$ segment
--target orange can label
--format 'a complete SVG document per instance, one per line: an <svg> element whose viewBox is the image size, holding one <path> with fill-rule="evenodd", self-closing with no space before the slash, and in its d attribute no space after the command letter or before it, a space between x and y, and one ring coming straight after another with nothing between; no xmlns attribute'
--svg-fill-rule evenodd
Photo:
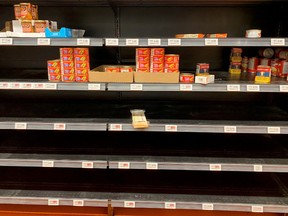
<svg viewBox="0 0 288 216"><path fill-rule="evenodd" d="M105 72L120 72L120 68L119 67L115 67L111 66L112 67L107 67L105 68Z"/></svg>
<svg viewBox="0 0 288 216"><path fill-rule="evenodd" d="M48 73L51 74L61 74L61 68L59 67L54 67L52 68L48 67Z"/></svg>
<svg viewBox="0 0 288 216"><path fill-rule="evenodd" d="M31 15L32 9L32 5L29 3L20 3L20 10L21 18L24 19L28 20L32 20L32 13Z"/></svg>
<svg viewBox="0 0 288 216"><path fill-rule="evenodd" d="M88 82L88 76L86 75L82 75L84 76L76 76L75 78L76 82Z"/></svg>
<svg viewBox="0 0 288 216"><path fill-rule="evenodd" d="M133 72L133 68L131 67L120 67L120 72Z"/></svg>
<svg viewBox="0 0 288 216"><path fill-rule="evenodd" d="M164 64L162 63L152 63L151 65L151 69L155 69L153 68L158 69L163 69L164 68Z"/></svg>
<svg viewBox="0 0 288 216"><path fill-rule="evenodd" d="M136 48L136 56L144 56L142 55L146 56L150 56L150 48Z"/></svg>
<svg viewBox="0 0 288 216"><path fill-rule="evenodd" d="M89 55L89 49L87 48L74 48L74 55Z"/></svg>
<svg viewBox="0 0 288 216"><path fill-rule="evenodd" d="M136 64L136 67L139 68L145 69L145 68L149 69L150 64L145 62L139 62L139 60Z"/></svg>
<svg viewBox="0 0 288 216"><path fill-rule="evenodd" d="M165 63L165 68L170 69L175 69L179 70L179 64L177 63Z"/></svg>
<svg viewBox="0 0 288 216"><path fill-rule="evenodd" d="M165 63L179 63L179 55L165 55Z"/></svg>
<svg viewBox="0 0 288 216"><path fill-rule="evenodd" d="M60 54L61 56L67 54L73 54L73 48L60 48Z"/></svg>
<svg viewBox="0 0 288 216"><path fill-rule="evenodd" d="M73 61L74 57L73 54L65 54L61 55L62 62L63 61Z"/></svg>
<svg viewBox="0 0 288 216"><path fill-rule="evenodd" d="M54 67L52 68L61 67L61 63L60 60L48 60L47 63L47 67L52 67L50 68Z"/></svg>
<svg viewBox="0 0 288 216"><path fill-rule="evenodd" d="M163 48L151 48L151 56L158 55L162 55L163 57L165 53L165 49Z"/></svg>
<svg viewBox="0 0 288 216"><path fill-rule="evenodd" d="M75 62L80 62L78 61L82 62L87 61L89 62L89 56L87 55L74 55L74 58Z"/></svg>
<svg viewBox="0 0 288 216"><path fill-rule="evenodd" d="M153 55L155 56L151 56L151 62L154 63L159 63L163 64L164 62L164 56L160 55Z"/></svg>
<svg viewBox="0 0 288 216"><path fill-rule="evenodd" d="M88 71L90 71L86 68L76 68L75 71L75 75L80 76L82 76L88 74Z"/></svg>
<svg viewBox="0 0 288 216"><path fill-rule="evenodd" d="M63 69L62 72L63 75L72 74L74 74L74 70L75 72L74 68L69 68L71 69Z"/></svg>
<svg viewBox="0 0 288 216"><path fill-rule="evenodd" d="M149 55L139 55L136 57L136 61L142 62L149 63L150 59Z"/></svg>
<svg viewBox="0 0 288 216"><path fill-rule="evenodd" d="M89 62L85 61L83 62L77 62L75 63L75 67L76 69L81 68L87 68L85 69L89 68Z"/></svg>
<svg viewBox="0 0 288 216"><path fill-rule="evenodd" d="M62 81L65 82L74 82L75 81L75 77L74 74L63 74L62 77Z"/></svg>
<svg viewBox="0 0 288 216"><path fill-rule="evenodd" d="M62 67L65 69L74 69L74 61L62 61Z"/></svg>
<svg viewBox="0 0 288 216"><path fill-rule="evenodd" d="M49 81L61 81L61 75L59 74L48 74L48 77Z"/></svg>

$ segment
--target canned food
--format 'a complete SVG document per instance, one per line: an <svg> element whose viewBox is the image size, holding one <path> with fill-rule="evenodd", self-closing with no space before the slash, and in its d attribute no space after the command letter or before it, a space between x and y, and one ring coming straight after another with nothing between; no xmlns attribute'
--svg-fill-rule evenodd
<svg viewBox="0 0 288 216"><path fill-rule="evenodd" d="M136 61L144 62L149 63L150 61L150 57L147 55L140 55L136 56Z"/></svg>
<svg viewBox="0 0 288 216"><path fill-rule="evenodd" d="M271 59L265 58L261 58L260 61L260 65L267 66L271 66Z"/></svg>
<svg viewBox="0 0 288 216"><path fill-rule="evenodd" d="M136 56L150 56L150 48L136 48Z"/></svg>
<svg viewBox="0 0 288 216"><path fill-rule="evenodd" d="M133 68L129 66L121 66L120 68L120 72L133 72Z"/></svg>
<svg viewBox="0 0 288 216"><path fill-rule="evenodd" d="M164 64L162 63L151 63L151 67L149 68L162 69L164 68Z"/></svg>
<svg viewBox="0 0 288 216"><path fill-rule="evenodd" d="M32 24L32 20L23 20L21 21L22 29L23 33L30 33L34 32L33 26Z"/></svg>
<svg viewBox="0 0 288 216"><path fill-rule="evenodd" d="M180 82L189 83L195 82L194 81L194 74L190 73L180 73Z"/></svg>
<svg viewBox="0 0 288 216"><path fill-rule="evenodd" d="M259 56L266 58L272 58L274 55L274 50L271 48L260 48L258 52Z"/></svg>
<svg viewBox="0 0 288 216"><path fill-rule="evenodd" d="M74 74L63 74L61 77L63 82L74 82L75 81L75 77Z"/></svg>
<svg viewBox="0 0 288 216"><path fill-rule="evenodd" d="M145 62L138 62L140 61L136 62L136 67L138 68L145 69L145 68L149 69L150 67L149 68L150 64Z"/></svg>
<svg viewBox="0 0 288 216"><path fill-rule="evenodd" d="M34 22L34 26L35 32L40 33L41 33L45 32L45 28L48 27L48 22L45 20L35 20Z"/></svg>
<svg viewBox="0 0 288 216"><path fill-rule="evenodd" d="M64 61L73 61L74 57L73 54L64 54L62 55L61 56L61 60Z"/></svg>
<svg viewBox="0 0 288 216"><path fill-rule="evenodd" d="M29 3L20 3L20 11L21 19L24 20L32 20L32 13L31 15L32 9L32 5Z"/></svg>
<svg viewBox="0 0 288 216"><path fill-rule="evenodd" d="M48 67L48 73L51 74L61 74L61 68L59 67L54 67L52 68Z"/></svg>
<svg viewBox="0 0 288 216"><path fill-rule="evenodd" d="M160 55L164 56L165 52L165 48L151 48L151 56L156 55Z"/></svg>
<svg viewBox="0 0 288 216"><path fill-rule="evenodd" d="M280 60L281 59L285 59L286 60L288 56L288 50L281 50L278 55L279 55Z"/></svg>
<svg viewBox="0 0 288 216"><path fill-rule="evenodd" d="M14 7L14 11L15 19L17 20L21 19L21 9L20 4L15 4Z"/></svg>
<svg viewBox="0 0 288 216"><path fill-rule="evenodd" d="M66 75L71 74L69 75L74 74L74 70L75 72L74 68L69 68L67 69L66 67L64 70L63 68L61 73L62 75Z"/></svg>
<svg viewBox="0 0 288 216"><path fill-rule="evenodd" d="M90 69L84 68L76 68L75 70L75 74L76 76L80 76L87 75L89 70Z"/></svg>
<svg viewBox="0 0 288 216"><path fill-rule="evenodd" d="M73 60L71 61L63 61L62 59L61 63L61 67L62 65L63 69L74 69L74 61Z"/></svg>
<svg viewBox="0 0 288 216"><path fill-rule="evenodd" d="M73 54L73 48L60 48L60 56L67 54Z"/></svg>
<svg viewBox="0 0 288 216"><path fill-rule="evenodd" d="M61 67L61 63L60 59L55 59L57 60L48 60L47 63L47 67L51 67L56 68L57 67Z"/></svg>
<svg viewBox="0 0 288 216"><path fill-rule="evenodd" d="M239 62L231 62L230 66L229 67L229 73L234 74L240 74L241 72L241 65L243 65Z"/></svg>
<svg viewBox="0 0 288 216"><path fill-rule="evenodd" d="M241 71L243 72L247 72L249 59L247 58L249 57L244 56L246 57L243 57L241 65Z"/></svg>
<svg viewBox="0 0 288 216"><path fill-rule="evenodd" d="M179 55L173 54L169 54L165 55L165 63L179 63Z"/></svg>
<svg viewBox="0 0 288 216"><path fill-rule="evenodd" d="M61 81L61 75L59 74L48 74L48 80L51 81Z"/></svg>
<svg viewBox="0 0 288 216"><path fill-rule="evenodd" d="M279 72L278 76L281 77L286 77L288 73L288 61L284 60L281 60L279 64Z"/></svg>
<svg viewBox="0 0 288 216"><path fill-rule="evenodd" d="M32 15L32 19L34 20L38 20L38 5L32 5L32 12L31 10Z"/></svg>
<svg viewBox="0 0 288 216"><path fill-rule="evenodd" d="M198 63L196 66L196 75L205 75L209 73L209 69L210 65L207 63Z"/></svg>
<svg viewBox="0 0 288 216"><path fill-rule="evenodd" d="M279 48L275 48L274 50L275 56L275 58L279 58L279 53L285 49L281 48L277 47Z"/></svg>
<svg viewBox="0 0 288 216"><path fill-rule="evenodd" d="M81 60L81 62L85 61L89 62L89 56L87 55L74 55L74 58L75 62L80 62Z"/></svg>
<svg viewBox="0 0 288 216"><path fill-rule="evenodd" d="M89 48L74 48L74 55L89 55Z"/></svg>
<svg viewBox="0 0 288 216"><path fill-rule="evenodd" d="M271 75L273 76L277 76L279 75L280 65L280 60L278 59L272 59L271 62Z"/></svg>
<svg viewBox="0 0 288 216"><path fill-rule="evenodd" d="M155 56L151 56L151 62L154 63L159 63L163 64L164 62L164 56L162 55L153 55Z"/></svg>
<svg viewBox="0 0 288 216"><path fill-rule="evenodd" d="M76 82L88 82L88 76L87 75L83 75L81 76L76 76L75 79Z"/></svg>
<svg viewBox="0 0 288 216"><path fill-rule="evenodd" d="M179 70L179 63L165 63L165 67L163 68L175 69Z"/></svg>
<svg viewBox="0 0 288 216"><path fill-rule="evenodd" d="M107 66L109 67L105 67L104 70L106 72L120 72L120 68L117 66Z"/></svg>
<svg viewBox="0 0 288 216"><path fill-rule="evenodd" d="M247 71L251 73L255 73L257 69L257 67L259 64L259 59L256 57L251 57L253 58L249 58L248 66L248 70Z"/></svg>

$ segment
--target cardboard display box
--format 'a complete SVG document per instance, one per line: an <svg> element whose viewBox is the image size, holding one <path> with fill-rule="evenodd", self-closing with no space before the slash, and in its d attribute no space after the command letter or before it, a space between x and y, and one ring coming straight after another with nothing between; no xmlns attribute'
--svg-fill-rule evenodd
<svg viewBox="0 0 288 216"><path fill-rule="evenodd" d="M111 66L116 66L114 65L102 65L100 66L95 68L89 71L89 82L102 82L121 83L133 83L133 72L103 72L106 70L103 68ZM124 65L118 65L121 66L126 66ZM132 66L130 66L134 68L136 67Z"/></svg>
<svg viewBox="0 0 288 216"><path fill-rule="evenodd" d="M176 72L170 73L163 73L139 72L134 72L134 79L135 83L179 83L179 71L177 74Z"/></svg>

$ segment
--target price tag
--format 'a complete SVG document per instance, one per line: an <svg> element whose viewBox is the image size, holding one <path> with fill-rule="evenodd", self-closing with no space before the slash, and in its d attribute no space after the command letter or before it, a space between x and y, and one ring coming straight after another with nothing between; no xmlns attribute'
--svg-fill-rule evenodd
<svg viewBox="0 0 288 216"><path fill-rule="evenodd" d="M271 38L271 46L285 46L285 39L283 38Z"/></svg>
<svg viewBox="0 0 288 216"><path fill-rule="evenodd" d="M44 85L44 89L51 90L56 90L57 88L57 84L55 83L45 83Z"/></svg>
<svg viewBox="0 0 288 216"><path fill-rule="evenodd" d="M34 83L32 88L37 89L44 89L44 83Z"/></svg>
<svg viewBox="0 0 288 216"><path fill-rule="evenodd" d="M168 39L168 46L181 46L181 39Z"/></svg>
<svg viewBox="0 0 288 216"><path fill-rule="evenodd" d="M167 209L176 209L176 203L174 202L165 202L165 204L164 208Z"/></svg>
<svg viewBox="0 0 288 216"><path fill-rule="evenodd" d="M27 129L27 123L22 122L19 122L15 123L15 129L18 129L23 130Z"/></svg>
<svg viewBox="0 0 288 216"><path fill-rule="evenodd" d="M280 85L280 92L288 92L288 85Z"/></svg>
<svg viewBox="0 0 288 216"><path fill-rule="evenodd" d="M231 91L235 92L240 91L240 85L227 85L227 91Z"/></svg>
<svg viewBox="0 0 288 216"><path fill-rule="evenodd" d="M94 168L94 163L92 162L91 162L86 161L82 162L82 168L86 168L90 169Z"/></svg>
<svg viewBox="0 0 288 216"><path fill-rule="evenodd" d="M254 172L262 172L263 170L263 166L261 165L254 165L253 169L254 167Z"/></svg>
<svg viewBox="0 0 288 216"><path fill-rule="evenodd" d="M122 131L122 124L110 124L110 128L109 126L110 130L111 131Z"/></svg>
<svg viewBox="0 0 288 216"><path fill-rule="evenodd" d="M224 126L224 132L227 133L236 133L237 131L237 127L235 126Z"/></svg>
<svg viewBox="0 0 288 216"><path fill-rule="evenodd" d="M52 43L51 42L50 38L38 38L37 41L37 45L42 46L48 46Z"/></svg>
<svg viewBox="0 0 288 216"><path fill-rule="evenodd" d="M148 39L148 46L160 46L161 44L161 39Z"/></svg>
<svg viewBox="0 0 288 216"><path fill-rule="evenodd" d="M86 38L77 38L77 45L80 46L90 46L90 39Z"/></svg>
<svg viewBox="0 0 288 216"><path fill-rule="evenodd" d="M205 41L205 46L218 46L218 39L216 38L206 38Z"/></svg>
<svg viewBox="0 0 288 216"><path fill-rule="evenodd" d="M126 46L138 46L139 44L139 39L126 39Z"/></svg>
<svg viewBox="0 0 288 216"><path fill-rule="evenodd" d="M158 168L158 163L146 163L146 169L155 170L159 169Z"/></svg>
<svg viewBox="0 0 288 216"><path fill-rule="evenodd" d="M221 164L210 164L209 167L210 171L221 171L221 167L222 169Z"/></svg>
<svg viewBox="0 0 288 216"><path fill-rule="evenodd" d="M202 206L202 210L214 210L214 205L210 203L203 203Z"/></svg>
<svg viewBox="0 0 288 216"><path fill-rule="evenodd" d="M73 200L73 206L83 207L84 205L84 200Z"/></svg>
<svg viewBox="0 0 288 216"><path fill-rule="evenodd" d="M165 131L170 132L177 132L178 127L176 126L178 125L165 125Z"/></svg>
<svg viewBox="0 0 288 216"><path fill-rule="evenodd" d="M88 90L101 90L101 84L88 84Z"/></svg>
<svg viewBox="0 0 288 216"><path fill-rule="evenodd" d="M109 38L105 39L105 45L108 46L118 46L119 44L119 40L116 38Z"/></svg>
<svg viewBox="0 0 288 216"><path fill-rule="evenodd" d="M191 84L180 84L180 91L192 91L193 89L193 85Z"/></svg>
<svg viewBox="0 0 288 216"><path fill-rule="evenodd" d="M263 213L263 206L251 206L251 211L254 212Z"/></svg>
<svg viewBox="0 0 288 216"><path fill-rule="evenodd" d="M59 199L48 199L48 205L51 206L59 206L60 202L59 203Z"/></svg>
<svg viewBox="0 0 288 216"><path fill-rule="evenodd" d="M32 89L33 88L33 84L31 83L20 83L20 88L25 89Z"/></svg>
<svg viewBox="0 0 288 216"><path fill-rule="evenodd" d="M54 130L66 130L66 124L64 123L54 123Z"/></svg>
<svg viewBox="0 0 288 216"><path fill-rule="evenodd" d="M9 83L1 82L0 85L0 89L9 89Z"/></svg>
<svg viewBox="0 0 288 216"><path fill-rule="evenodd" d="M124 207L127 208L135 208L136 204L135 205L135 201L124 201Z"/></svg>
<svg viewBox="0 0 288 216"><path fill-rule="evenodd" d="M0 45L13 45L13 39L11 38L0 38Z"/></svg>
<svg viewBox="0 0 288 216"><path fill-rule="evenodd" d="M247 85L246 87L248 92L259 92L260 90L260 86L258 85Z"/></svg>
<svg viewBox="0 0 288 216"><path fill-rule="evenodd" d="M143 89L143 84L130 84L130 90L135 91L142 91Z"/></svg>
<svg viewBox="0 0 288 216"><path fill-rule="evenodd" d="M54 161L51 161L46 160L42 161L42 167L54 167Z"/></svg>
<svg viewBox="0 0 288 216"><path fill-rule="evenodd" d="M20 87L20 83L10 83L10 88L15 89L19 89Z"/></svg>
<svg viewBox="0 0 288 216"><path fill-rule="evenodd" d="M121 169L130 169L130 162L118 162L118 168Z"/></svg>
<svg viewBox="0 0 288 216"><path fill-rule="evenodd" d="M268 127L267 130L269 134L280 134L281 130L280 127Z"/></svg>

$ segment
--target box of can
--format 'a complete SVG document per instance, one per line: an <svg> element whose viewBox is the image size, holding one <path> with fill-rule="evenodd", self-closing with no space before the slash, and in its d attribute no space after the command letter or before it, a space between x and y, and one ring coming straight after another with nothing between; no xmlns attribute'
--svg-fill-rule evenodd
<svg viewBox="0 0 288 216"><path fill-rule="evenodd" d="M179 63L179 55L173 54L168 54L166 55L165 56L165 61L164 59L165 63Z"/></svg>
<svg viewBox="0 0 288 216"><path fill-rule="evenodd" d="M74 61L77 62L82 62L86 61L89 62L89 56L87 55L74 55Z"/></svg>
<svg viewBox="0 0 288 216"><path fill-rule="evenodd" d="M288 73L288 61L284 60L281 60L279 63L279 72L278 76L281 77L286 77Z"/></svg>
<svg viewBox="0 0 288 216"><path fill-rule="evenodd" d="M89 48L74 48L74 55L89 55Z"/></svg>
<svg viewBox="0 0 288 216"><path fill-rule="evenodd" d="M20 4L15 4L14 7L14 11L15 19L17 20L21 19L21 9Z"/></svg>
<svg viewBox="0 0 288 216"><path fill-rule="evenodd" d="M207 63L197 63L196 68L196 75L204 75L209 73L209 71L210 65Z"/></svg>
<svg viewBox="0 0 288 216"><path fill-rule="evenodd" d="M54 60L48 60L47 63L47 67L53 68L60 67L61 67L61 63L60 59L56 59Z"/></svg>
<svg viewBox="0 0 288 216"><path fill-rule="evenodd" d="M32 7L31 3L20 3L20 9L21 19L24 20L32 20Z"/></svg>
<svg viewBox="0 0 288 216"><path fill-rule="evenodd" d="M134 70L132 67L128 66L120 66L120 69L119 67L120 72L133 72Z"/></svg>
<svg viewBox="0 0 288 216"><path fill-rule="evenodd" d="M48 80L51 81L61 81L61 74L48 74Z"/></svg>
<svg viewBox="0 0 288 216"><path fill-rule="evenodd" d="M74 59L74 58L73 54L65 54L61 55L61 60L64 61L73 61Z"/></svg>
<svg viewBox="0 0 288 216"><path fill-rule="evenodd" d="M75 75L73 74L62 74L61 76L61 80L64 82L74 82L75 80Z"/></svg>
<svg viewBox="0 0 288 216"><path fill-rule="evenodd" d="M75 74L76 76L80 76L87 75L89 71L89 69L85 68L76 68L75 70Z"/></svg>
<svg viewBox="0 0 288 216"><path fill-rule="evenodd" d="M190 83L194 82L194 74L190 73L180 73L180 82L185 83Z"/></svg>
<svg viewBox="0 0 288 216"><path fill-rule="evenodd" d="M61 74L61 67L48 67L48 73L51 74Z"/></svg>
<svg viewBox="0 0 288 216"><path fill-rule="evenodd" d="M277 76L279 75L280 65L280 60L278 59L272 59L271 62L271 75L276 77Z"/></svg>
<svg viewBox="0 0 288 216"><path fill-rule="evenodd" d="M150 56L150 50L151 52L150 48L136 48L136 56Z"/></svg>
<svg viewBox="0 0 288 216"><path fill-rule="evenodd" d="M151 62L154 63L159 63L163 64L164 62L164 56L162 55L153 55L155 56L151 56Z"/></svg>
<svg viewBox="0 0 288 216"><path fill-rule="evenodd" d="M148 55L139 55L137 56L136 57L136 61L148 63L150 62L150 56Z"/></svg>
<svg viewBox="0 0 288 216"><path fill-rule="evenodd" d="M164 72L164 68L152 68L151 67L150 72L163 73Z"/></svg>
<svg viewBox="0 0 288 216"><path fill-rule="evenodd" d="M249 57L248 64L248 69L247 71L251 73L256 73L257 69L257 67L259 64L259 59L256 57L251 57L250 59Z"/></svg>
<svg viewBox="0 0 288 216"><path fill-rule="evenodd" d="M60 57L62 55L69 54L73 54L73 48L60 48Z"/></svg>
<svg viewBox="0 0 288 216"><path fill-rule="evenodd" d="M64 69L74 69L74 61L61 61L61 67Z"/></svg>
<svg viewBox="0 0 288 216"><path fill-rule="evenodd" d="M104 71L107 72L120 72L120 67L118 66L106 66L105 68L104 66Z"/></svg>
<svg viewBox="0 0 288 216"><path fill-rule="evenodd" d="M75 81L78 82L88 82L88 74L80 76L75 76Z"/></svg>
<svg viewBox="0 0 288 216"><path fill-rule="evenodd" d="M165 54L165 48L151 48L151 56L156 55L160 55L164 56Z"/></svg>
<svg viewBox="0 0 288 216"><path fill-rule="evenodd" d="M65 68L61 70L61 74L74 74L75 73L75 69L73 68L66 68L65 70Z"/></svg>

